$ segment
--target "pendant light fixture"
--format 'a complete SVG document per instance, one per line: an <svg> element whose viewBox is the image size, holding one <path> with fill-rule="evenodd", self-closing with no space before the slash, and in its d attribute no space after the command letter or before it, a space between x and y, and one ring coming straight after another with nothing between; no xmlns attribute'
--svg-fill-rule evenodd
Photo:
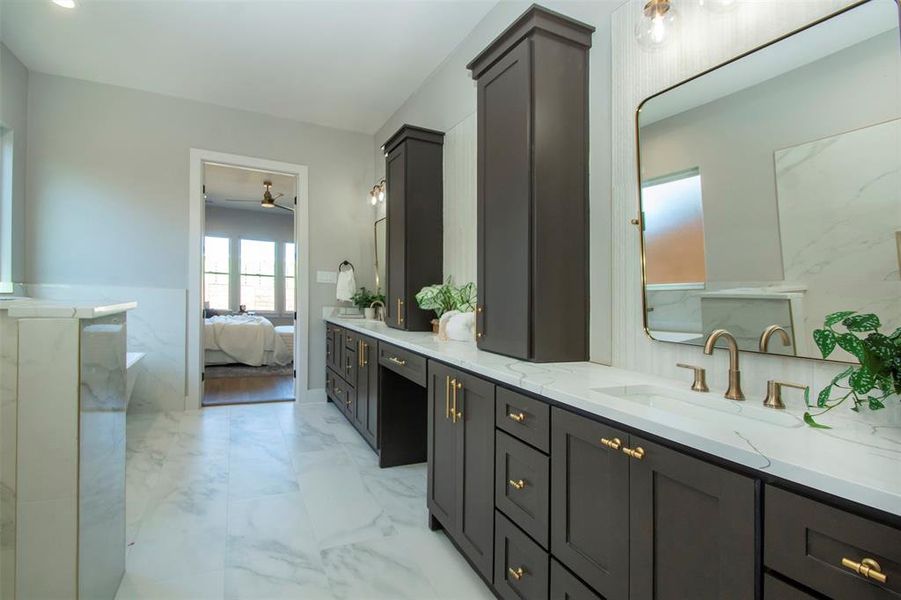
<svg viewBox="0 0 901 600"><path fill-rule="evenodd" d="M369 201L372 206L375 206L386 201L386 180L383 179L371 189L369 193Z"/></svg>
<svg viewBox="0 0 901 600"><path fill-rule="evenodd" d="M677 12L673 6L671 0L649 0L642 9L643 17L636 26L635 35L640 45L647 50L658 50L666 45L669 40L675 35L678 28L679 21Z"/></svg>

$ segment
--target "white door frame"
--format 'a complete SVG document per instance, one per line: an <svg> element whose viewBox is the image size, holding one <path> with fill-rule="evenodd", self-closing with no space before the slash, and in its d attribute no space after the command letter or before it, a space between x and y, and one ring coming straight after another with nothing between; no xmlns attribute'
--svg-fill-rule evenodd
<svg viewBox="0 0 901 600"><path fill-rule="evenodd" d="M187 342L187 392L185 406L187 410L201 408L202 390L201 374L203 367L204 346L201 326L203 310L202 284L203 279L202 251L205 222L205 204L203 196L203 168L206 163L210 163L282 173L296 177L297 201L294 212L295 245L297 254L295 281L295 307L297 311L294 340L294 363L297 374L295 381L295 401L305 401L309 393L309 276L310 270L308 170L306 166L200 149L191 148L189 172L189 220Z"/></svg>

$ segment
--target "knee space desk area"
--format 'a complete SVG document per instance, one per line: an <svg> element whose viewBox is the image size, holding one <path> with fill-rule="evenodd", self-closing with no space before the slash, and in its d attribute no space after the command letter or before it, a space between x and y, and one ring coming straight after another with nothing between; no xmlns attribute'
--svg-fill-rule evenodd
<svg viewBox="0 0 901 600"><path fill-rule="evenodd" d="M899 431L850 425L839 434L808 429L788 410L778 424L730 413L701 420L614 395L615 390L634 385L678 386L669 380L587 362L534 364L479 350L473 342L441 342L431 333L398 331L380 322L335 318L327 320L327 394L379 455L382 468L427 460L429 526L443 531L496 595L502 598L901 598L901 477L897 464Z"/></svg>

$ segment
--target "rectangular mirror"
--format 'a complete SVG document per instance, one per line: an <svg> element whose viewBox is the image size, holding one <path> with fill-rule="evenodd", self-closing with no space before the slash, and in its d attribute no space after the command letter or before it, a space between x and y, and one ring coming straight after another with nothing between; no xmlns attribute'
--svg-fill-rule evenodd
<svg viewBox="0 0 901 600"><path fill-rule="evenodd" d="M845 310L877 313L888 333L901 325L901 43L898 2L891 0L868 0L645 100L638 109L638 128L645 323L648 334L655 340L701 345L713 329L725 328L734 334L741 350L760 351L763 331L775 324L788 334L772 336L767 352L820 359L812 334L828 314ZM829 359L852 361L852 356L838 349Z"/></svg>

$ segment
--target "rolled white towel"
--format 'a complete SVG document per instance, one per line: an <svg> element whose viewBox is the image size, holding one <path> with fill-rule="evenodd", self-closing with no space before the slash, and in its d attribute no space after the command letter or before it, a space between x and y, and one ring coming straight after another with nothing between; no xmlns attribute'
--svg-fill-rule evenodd
<svg viewBox="0 0 901 600"><path fill-rule="evenodd" d="M337 277L336 294L337 301L350 301L356 290L355 278L353 269L349 269L345 270L339 270Z"/></svg>

